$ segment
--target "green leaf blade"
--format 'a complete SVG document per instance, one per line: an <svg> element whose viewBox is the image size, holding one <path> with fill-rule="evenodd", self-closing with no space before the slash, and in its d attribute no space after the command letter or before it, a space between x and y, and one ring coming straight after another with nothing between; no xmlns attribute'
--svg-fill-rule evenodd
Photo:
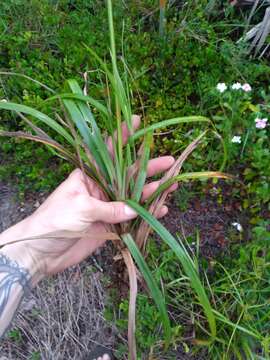
<svg viewBox="0 0 270 360"><path fill-rule="evenodd" d="M164 332L166 345L168 346L171 338L171 329L167 311L166 309L165 300L150 270L138 248L135 242L130 234L125 234L121 237L128 248L139 268L146 282L158 309L160 313L163 325Z"/></svg>
<svg viewBox="0 0 270 360"><path fill-rule="evenodd" d="M165 227L155 218L141 206L137 203L131 200L126 200L127 205L134 209L155 231L161 238L174 252L180 261L182 265L185 272L189 278L192 287L196 293L199 300L200 304L204 310L211 332L213 339L216 335L216 322L214 314L208 298L206 294L205 290L200 280L194 264L191 258L188 253L184 247L180 245Z"/></svg>
<svg viewBox="0 0 270 360"><path fill-rule="evenodd" d="M130 137L130 141L132 141L136 140L140 137L145 135L147 132L151 131L155 131L155 130L164 128L169 126L176 125L183 123L203 122L210 123L211 123L210 119L207 118L202 116L191 116L187 117L179 117L166 120L156 123L147 127L136 132Z"/></svg>
<svg viewBox="0 0 270 360"><path fill-rule="evenodd" d="M115 171L112 159L109 153L107 145L103 139L100 130L90 109L86 103L84 102L69 100L63 100L64 104L68 107L69 112L72 112L72 119L75 123L89 148L96 160L103 173L110 182L112 184L115 177ZM81 95L83 94L81 89L77 81L73 80L68 80L68 84L71 90ZM89 129L88 124L91 125L91 130Z"/></svg>
<svg viewBox="0 0 270 360"><path fill-rule="evenodd" d="M153 136L152 132L148 132L146 135L144 145L143 153L140 160L140 165L137 178L134 189L132 199L137 202L140 200L145 182L147 175L147 167L150 156L150 147L152 142Z"/></svg>
<svg viewBox="0 0 270 360"><path fill-rule="evenodd" d="M220 172L214 171L204 171L200 172L196 172L184 173L173 177L169 179L160 185L156 191L149 197L146 204L149 204L158 196L164 191L168 189L169 187L175 183L182 181L189 180L193 180L215 178L229 179L231 180L235 179L234 177L228 174Z"/></svg>
<svg viewBox="0 0 270 360"><path fill-rule="evenodd" d="M63 136L69 143L73 145L75 144L74 140L70 134L65 130L63 126L62 126L53 119L41 112L30 107L23 105L10 102L6 102L0 101L0 109L8 110L23 113L34 117L41 121L58 133L58 134Z"/></svg>

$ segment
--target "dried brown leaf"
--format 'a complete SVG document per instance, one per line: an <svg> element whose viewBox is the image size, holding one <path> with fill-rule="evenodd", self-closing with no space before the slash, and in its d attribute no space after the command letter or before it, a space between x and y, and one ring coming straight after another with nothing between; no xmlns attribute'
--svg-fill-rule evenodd
<svg viewBox="0 0 270 360"><path fill-rule="evenodd" d="M128 333L128 343L130 360L137 360L136 349L136 340L135 335L136 325L135 321L136 311L137 286L137 281L136 268L130 253L127 249L123 249L122 252L123 257L128 270L129 278L130 291L129 306L129 310Z"/></svg>

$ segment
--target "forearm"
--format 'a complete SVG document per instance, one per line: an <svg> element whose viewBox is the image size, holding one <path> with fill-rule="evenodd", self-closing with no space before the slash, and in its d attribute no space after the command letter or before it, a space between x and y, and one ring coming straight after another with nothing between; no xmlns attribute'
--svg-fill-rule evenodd
<svg viewBox="0 0 270 360"><path fill-rule="evenodd" d="M27 237L30 233L27 227L28 223L27 220L19 223L1 234L0 235L0 247L4 246L0 250L0 338L4 335L9 326L12 321L23 298L31 288L33 286L40 280L41 276L38 270L38 264L36 264L25 242L20 242L3 246L4 244Z"/></svg>

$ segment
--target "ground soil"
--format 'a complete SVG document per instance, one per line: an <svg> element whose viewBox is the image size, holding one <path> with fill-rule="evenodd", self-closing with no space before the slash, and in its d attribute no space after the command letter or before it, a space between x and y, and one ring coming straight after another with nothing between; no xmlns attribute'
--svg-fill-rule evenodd
<svg viewBox="0 0 270 360"><path fill-rule="evenodd" d="M161 221L171 233L175 235L179 234L185 237L192 235L198 231L200 248L200 254L204 257L209 259L219 256L228 249L229 239L237 237L237 232L235 228L232 224L237 223L241 224L243 231L242 238L247 241L249 237L249 227L246 223L246 218L245 213L241 207L241 203L238 198L234 197L232 193L232 187L224 182L220 181L217 186L210 182L204 188L200 195L191 196L185 209L181 210L181 195L172 197L168 205L169 209L169 214ZM192 186L188 186L187 191L191 190Z"/></svg>

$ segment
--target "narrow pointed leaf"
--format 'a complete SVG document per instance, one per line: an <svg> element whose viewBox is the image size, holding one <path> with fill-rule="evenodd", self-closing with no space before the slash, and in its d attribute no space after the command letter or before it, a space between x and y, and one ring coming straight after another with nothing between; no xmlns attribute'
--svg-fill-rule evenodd
<svg viewBox="0 0 270 360"><path fill-rule="evenodd" d="M147 167L150 155L150 148L152 141L153 135L152 137L152 132L148 132L146 135L143 148L143 152L141 157L139 160L140 165L138 171L138 173L133 193L132 199L137 202L140 200L145 182L147 175Z"/></svg>
<svg viewBox="0 0 270 360"><path fill-rule="evenodd" d="M110 156L107 145L104 140L100 131L100 130L90 109L86 103L77 101L76 104L81 114L80 113L81 118L80 121L85 124L88 129L88 143L92 142L91 143L91 147L95 146L97 154L96 154L100 159L100 163L105 172L109 175L110 183L112 183L115 176L115 171L111 156ZM77 93L83 94L83 93L78 83L74 80L69 80L68 84L72 91L72 92ZM91 132L88 127L87 122L91 127Z"/></svg>
<svg viewBox="0 0 270 360"><path fill-rule="evenodd" d="M195 139L191 142L181 154L170 169L164 174L160 181L161 184L165 182L171 178L178 175L185 161L188 157L197 147L201 140L206 134L209 130L205 130ZM150 232L150 228L148 224L143 222L137 232L136 241L140 249L145 248L146 241ZM149 213L153 214L161 208L165 201L169 193L169 190L165 190L160 196L159 195L151 205L149 209Z"/></svg>
<svg viewBox="0 0 270 360"><path fill-rule="evenodd" d="M59 134L63 136L70 144L75 145L75 143L73 139L69 133L59 124L54 120L45 114L39 111L27 106L14 103L10 102L4 102L0 101L0 109L2 109L19 112L32 116L36 118L44 123L54 130Z"/></svg>
<svg viewBox="0 0 270 360"><path fill-rule="evenodd" d="M145 280L147 284L152 297L155 302L160 314L163 326L166 344L168 345L171 337L171 330L170 323L166 309L165 300L163 295L159 289L157 284L150 270L138 248L131 235L129 234L125 234L121 236L133 257L139 268L141 273Z"/></svg>
<svg viewBox="0 0 270 360"><path fill-rule="evenodd" d="M31 81L31 82L35 83L41 87L52 93L55 93L55 91L46 85L35 79L31 77L24 74L13 72L0 71L0 75L15 76L24 78Z"/></svg>
<svg viewBox="0 0 270 360"><path fill-rule="evenodd" d="M13 137L24 139L31 140L42 143L46 145L48 145L53 148L60 152L65 158L71 161L71 159L73 163L77 165L78 164L76 160L70 152L68 151L58 143L48 137L45 137L37 136L24 132L20 131L16 132L1 131L0 129L0 136Z"/></svg>
<svg viewBox="0 0 270 360"><path fill-rule="evenodd" d="M0 136L13 137L30 140L46 145L52 149L56 149L58 151L54 151L54 154L69 161L71 163L76 167L80 167L80 165L77 159L66 149L61 145L55 141L47 137L36 136L31 134L19 131L17 132L13 132L1 131L0 129ZM87 174L90 177L97 182L97 183L102 189L107 194L107 190L104 186L96 171L95 167L92 167L86 166Z"/></svg>
<svg viewBox="0 0 270 360"><path fill-rule="evenodd" d="M208 171L204 172L200 172L184 173L180 175L175 176L169 179L160 185L158 188L149 198L146 204L150 203L158 196L164 191L168 189L172 184L190 179L194 180L195 179L201 179L216 178L231 179L231 180L236 178L231 175L220 172L211 171Z"/></svg>
<svg viewBox="0 0 270 360"><path fill-rule="evenodd" d="M154 124L150 126L140 130L134 133L130 138L130 140L135 140L144 135L148 132L167 127L172 125L176 125L182 123L202 122L211 123L210 119L207 118L202 116L190 116L188 117L181 117L165 120Z"/></svg>
<svg viewBox="0 0 270 360"><path fill-rule="evenodd" d="M99 101L87 95L83 95L78 93L61 93L63 94L58 94L47 99L44 101L51 101L59 99L63 99L80 100L80 101L89 103L95 108L101 112L106 118L110 116L110 115L106 107Z"/></svg>
<svg viewBox="0 0 270 360"><path fill-rule="evenodd" d="M208 321L212 337L216 337L216 322L214 314L208 298L205 292L204 287L200 280L192 259L187 254L176 240L164 226L155 218L141 206L137 203L131 200L126 200L127 205L134 209L153 229L161 238L174 252L180 261L193 289L197 295L200 304L204 310L205 315Z"/></svg>
<svg viewBox="0 0 270 360"><path fill-rule="evenodd" d="M76 104L73 100L63 100L64 105L66 108L69 114L71 120L77 127L79 131L79 132L83 139L85 144L88 146L100 170L107 179L108 179L108 175L106 167L105 167L100 155L96 148L91 136L90 131L86 124L82 115Z"/></svg>
<svg viewBox="0 0 270 360"><path fill-rule="evenodd" d="M128 336L129 352L130 360L137 360L136 349L136 339L135 335L136 325L136 309L137 287L137 279L136 268L134 264L133 260L129 251L126 247L122 252L123 258L127 267L129 276L130 293L129 306L129 311L128 332Z"/></svg>

